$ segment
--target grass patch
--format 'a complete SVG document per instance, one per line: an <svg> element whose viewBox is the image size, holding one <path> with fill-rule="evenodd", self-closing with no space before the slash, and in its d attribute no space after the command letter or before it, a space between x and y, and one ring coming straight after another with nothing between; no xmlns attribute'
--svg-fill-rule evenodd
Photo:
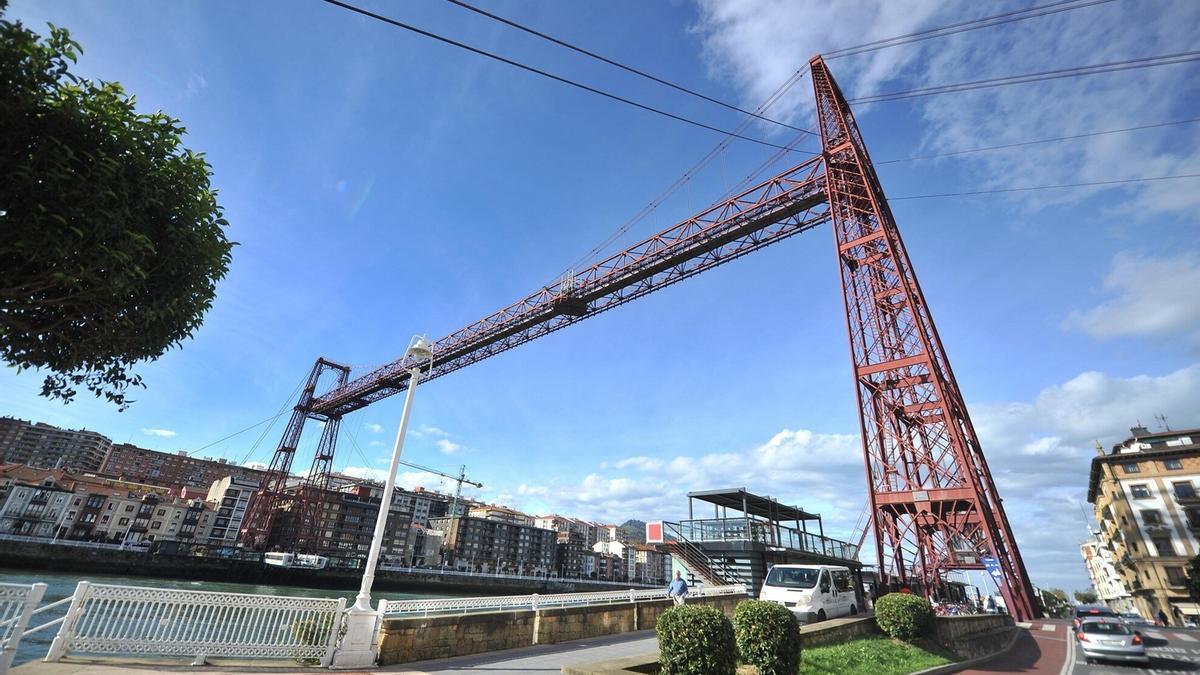
<svg viewBox="0 0 1200 675"><path fill-rule="evenodd" d="M931 645L919 646L898 641L885 637L856 639L847 643L802 649L800 675L903 675L935 666L946 664L954 661L946 653Z"/></svg>

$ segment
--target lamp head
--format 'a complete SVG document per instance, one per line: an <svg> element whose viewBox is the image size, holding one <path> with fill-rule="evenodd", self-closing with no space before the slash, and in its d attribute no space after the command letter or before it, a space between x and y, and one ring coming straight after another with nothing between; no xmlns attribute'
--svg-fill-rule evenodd
<svg viewBox="0 0 1200 675"><path fill-rule="evenodd" d="M432 356L432 346L423 335L415 335L412 339L405 353L406 356L409 356L418 361L429 360Z"/></svg>

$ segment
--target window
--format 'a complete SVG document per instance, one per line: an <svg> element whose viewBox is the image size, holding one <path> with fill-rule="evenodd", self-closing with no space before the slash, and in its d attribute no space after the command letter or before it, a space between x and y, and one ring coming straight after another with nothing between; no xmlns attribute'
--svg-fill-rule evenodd
<svg viewBox="0 0 1200 675"><path fill-rule="evenodd" d="M1138 462L1127 462L1122 465L1124 473L1131 474L1140 473L1140 466Z"/></svg>
<svg viewBox="0 0 1200 675"><path fill-rule="evenodd" d="M1175 587L1186 586L1186 575L1182 567L1166 566L1164 569L1167 575L1169 585Z"/></svg>
<svg viewBox="0 0 1200 675"><path fill-rule="evenodd" d="M1164 468L1168 470L1179 470L1183 468L1181 460L1177 459L1167 459L1163 461Z"/></svg>
<svg viewBox="0 0 1200 675"><path fill-rule="evenodd" d="M1174 556L1176 553L1170 537L1153 537L1152 540L1154 546L1157 551L1159 556Z"/></svg>
<svg viewBox="0 0 1200 675"><path fill-rule="evenodd" d="M1164 523L1160 512L1156 510L1141 510L1143 521L1146 525L1156 525Z"/></svg>
<svg viewBox="0 0 1200 675"><path fill-rule="evenodd" d="M1147 485L1143 484L1139 484L1130 486L1131 493L1133 498L1149 498L1150 494Z"/></svg>
<svg viewBox="0 0 1200 675"><path fill-rule="evenodd" d="M126 505L125 510L125 512L131 512L135 509L133 505Z"/></svg>
<svg viewBox="0 0 1200 675"><path fill-rule="evenodd" d="M1194 508L1190 508L1185 511L1188 526L1194 529L1200 528L1200 509Z"/></svg>
<svg viewBox="0 0 1200 675"><path fill-rule="evenodd" d="M1194 487L1190 481L1186 482L1179 482L1173 483L1174 492L1176 497L1180 499L1194 499L1197 495Z"/></svg>
<svg viewBox="0 0 1200 675"><path fill-rule="evenodd" d="M118 521L118 525L121 526L127 525L129 522L129 518L125 518L123 517Z"/></svg>

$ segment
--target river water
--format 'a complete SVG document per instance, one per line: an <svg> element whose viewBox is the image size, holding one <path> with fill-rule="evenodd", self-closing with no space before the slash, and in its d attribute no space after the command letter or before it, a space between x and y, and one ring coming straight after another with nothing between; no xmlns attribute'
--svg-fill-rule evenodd
<svg viewBox="0 0 1200 675"><path fill-rule="evenodd" d="M47 589L42 601L43 605L71 596L78 582L83 580L104 584L256 594L263 595L300 596L322 598L346 598L351 605L357 591L251 584L162 579L101 574L86 575L38 571L24 572L18 570L0 569L0 583L26 584L47 583ZM15 666L44 657L56 632L56 626L24 638L21 642L14 661ZM373 599L403 600L454 596L444 593L384 592L372 592ZM35 615L31 621L31 627L62 616L66 610L66 602L62 607Z"/></svg>

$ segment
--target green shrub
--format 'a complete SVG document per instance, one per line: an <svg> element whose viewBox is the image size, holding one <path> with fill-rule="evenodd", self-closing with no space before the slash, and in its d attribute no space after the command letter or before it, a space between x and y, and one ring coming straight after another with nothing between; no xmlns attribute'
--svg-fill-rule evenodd
<svg viewBox="0 0 1200 675"><path fill-rule="evenodd" d="M777 603L758 600L748 600L740 603L735 610L733 620L737 646L742 662L756 666L762 675L793 675L797 672L800 656L799 625L795 615L785 607Z"/></svg>
<svg viewBox="0 0 1200 675"><path fill-rule="evenodd" d="M926 599L912 594L890 593L878 599L875 604L875 619L880 628L891 637L907 641L926 634L932 626L934 615L931 605Z"/></svg>
<svg viewBox="0 0 1200 675"><path fill-rule="evenodd" d="M656 629L660 651L661 674L666 675L732 675L736 672L737 648L732 624L722 612L714 607L703 605L684 605L668 608L658 619Z"/></svg>

